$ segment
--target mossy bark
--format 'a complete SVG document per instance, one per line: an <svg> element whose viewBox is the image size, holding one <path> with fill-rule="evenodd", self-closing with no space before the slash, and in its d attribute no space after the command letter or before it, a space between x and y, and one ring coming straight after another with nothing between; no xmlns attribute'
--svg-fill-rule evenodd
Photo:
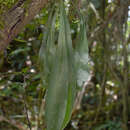
<svg viewBox="0 0 130 130"><path fill-rule="evenodd" d="M3 28L0 29L0 51L3 51L8 45L17 35L24 27L27 24L33 19L35 15L39 13L42 8L47 4L48 0L29 0L29 3L28 3L24 0L19 0L10 10L2 15L1 19L4 24ZM29 4L26 6L24 5Z"/></svg>

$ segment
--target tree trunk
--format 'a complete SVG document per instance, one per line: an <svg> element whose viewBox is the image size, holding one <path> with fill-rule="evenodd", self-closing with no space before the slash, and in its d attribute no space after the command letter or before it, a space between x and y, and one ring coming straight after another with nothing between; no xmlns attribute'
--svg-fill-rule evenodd
<svg viewBox="0 0 130 130"><path fill-rule="evenodd" d="M27 0L20 0L5 14L3 14L2 18L1 18L4 24L4 27L0 29L0 52L2 52L8 45L17 35L22 30L26 24L27 24L33 19L35 15L39 13L42 8L47 4L48 0L31 0L30 3L29 2L27 6L24 6L26 1Z"/></svg>

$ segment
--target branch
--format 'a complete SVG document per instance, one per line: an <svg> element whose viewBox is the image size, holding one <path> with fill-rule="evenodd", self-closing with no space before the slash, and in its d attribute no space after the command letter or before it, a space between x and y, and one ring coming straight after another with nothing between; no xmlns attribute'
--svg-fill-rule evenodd
<svg viewBox="0 0 130 130"><path fill-rule="evenodd" d="M14 120L13 119L9 120L6 118L2 116L0 116L0 122L4 121L19 129L20 130L25 130L25 129L22 124Z"/></svg>
<svg viewBox="0 0 130 130"><path fill-rule="evenodd" d="M35 15L39 13L42 8L47 4L48 0L31 0L31 1L25 9L25 6L22 5L26 4L26 0L19 0L18 3L11 8L7 13L3 15L2 20L4 23L4 28L0 30L0 52L4 50L8 45L17 35L17 34L21 32L25 25L29 23L34 17Z"/></svg>

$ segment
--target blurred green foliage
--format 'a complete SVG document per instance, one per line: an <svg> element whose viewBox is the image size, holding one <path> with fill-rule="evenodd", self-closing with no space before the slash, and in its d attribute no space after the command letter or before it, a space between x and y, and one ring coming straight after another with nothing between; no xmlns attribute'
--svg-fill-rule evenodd
<svg viewBox="0 0 130 130"><path fill-rule="evenodd" d="M9 10L7 9L9 9L19 0L0 0L0 15L7 11Z"/></svg>

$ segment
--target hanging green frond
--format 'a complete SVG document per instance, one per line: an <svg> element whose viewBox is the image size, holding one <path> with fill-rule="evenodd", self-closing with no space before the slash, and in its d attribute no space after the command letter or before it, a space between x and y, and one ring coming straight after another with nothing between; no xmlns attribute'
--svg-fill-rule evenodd
<svg viewBox="0 0 130 130"><path fill-rule="evenodd" d="M54 9L53 7L50 12L50 14L48 20L48 27L45 31L44 29L44 35L41 48L40 47L39 56L41 66L42 72L41 71L42 80L47 83L48 82L47 78L48 80L48 77L51 73L52 64L55 56L55 53L56 49L54 44L55 40L54 36L55 34L55 27L56 17L56 13L53 12L55 12Z"/></svg>
<svg viewBox="0 0 130 130"><path fill-rule="evenodd" d="M84 82L88 80L89 74L89 68L88 63L89 59L88 50L88 44L86 32L86 27L85 20L81 14L81 16L80 29L78 37L78 41L76 45L75 57L77 68L76 66L77 72L77 80L78 86L82 86Z"/></svg>

